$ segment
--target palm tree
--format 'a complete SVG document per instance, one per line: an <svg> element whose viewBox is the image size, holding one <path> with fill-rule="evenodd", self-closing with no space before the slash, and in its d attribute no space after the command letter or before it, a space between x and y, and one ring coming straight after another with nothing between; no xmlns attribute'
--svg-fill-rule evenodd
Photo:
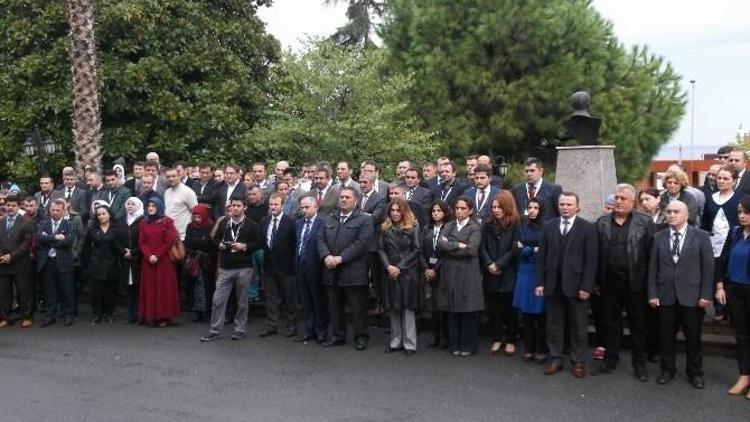
<svg viewBox="0 0 750 422"><path fill-rule="evenodd" d="M92 165L99 169L101 160L100 139L101 141L98 84L97 79L95 37L94 30L94 0L67 0L70 30L69 39L70 44L69 49L73 87L73 129L77 172L82 173L85 165Z"/></svg>

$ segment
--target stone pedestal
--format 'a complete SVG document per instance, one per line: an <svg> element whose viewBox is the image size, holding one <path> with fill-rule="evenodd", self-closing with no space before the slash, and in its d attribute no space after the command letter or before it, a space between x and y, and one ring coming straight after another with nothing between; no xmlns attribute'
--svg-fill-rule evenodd
<svg viewBox="0 0 750 422"><path fill-rule="evenodd" d="M576 192L580 198L581 211L579 215L592 222L603 214L603 205L607 195L612 194L617 183L614 156L615 145L586 145L584 146L576 146L556 147L558 151L555 183L561 185L564 191Z"/></svg>

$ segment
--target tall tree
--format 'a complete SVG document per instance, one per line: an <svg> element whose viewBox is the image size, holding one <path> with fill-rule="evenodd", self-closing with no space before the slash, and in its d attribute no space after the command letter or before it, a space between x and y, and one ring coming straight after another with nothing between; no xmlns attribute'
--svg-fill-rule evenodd
<svg viewBox="0 0 750 422"><path fill-rule="evenodd" d="M612 27L592 6L590 0L530 0L522 2L511 0L390 0L381 34L387 48L391 71L415 74L415 83L410 93L413 112L417 112L426 130L436 132L443 143L446 153L455 155L483 151L490 147L518 161L531 154L552 158L555 151L539 149L539 139L553 137L562 131L562 123L570 112L569 97L574 91L587 90L592 94L592 114L603 116L602 137L605 143L615 143L619 179L638 180L651 158L676 129L684 110L685 95L679 84L680 78L663 59L649 55L643 47L626 51L613 34Z"/></svg>
<svg viewBox="0 0 750 422"><path fill-rule="evenodd" d="M269 0L228 0L205 2L186 0L121 0L96 2L96 52L102 136L101 143L102 160L107 163L120 156L130 159L143 156L149 150L158 150L167 162L190 157L196 160L221 161L235 159L248 133L262 116L273 91L270 81L270 71L279 58L279 42L266 32L265 25L257 16L257 7L270 4ZM21 143L35 123L51 134L61 146L49 165L53 172L73 162L69 152L73 147L71 115L71 66L67 52L70 28L67 3L58 1L0 0L0 99L0 174L33 180L33 163L21 153Z"/></svg>
<svg viewBox="0 0 750 422"><path fill-rule="evenodd" d="M348 21L335 32L331 37L335 42L341 46L358 48L359 49L371 48L375 46L372 37L375 31L375 24L374 20L382 18L385 11L386 0L325 0L325 4L331 5L344 3L348 3L346 14Z"/></svg>
<svg viewBox="0 0 750 422"><path fill-rule="evenodd" d="M78 171L82 173L85 165L91 165L99 169L101 162L100 142L101 136L100 131L101 127L99 109L99 91L97 75L96 47L94 25L94 7L93 0L67 0L70 31L69 40L70 44L69 50L72 78L72 122L74 139L76 164Z"/></svg>
<svg viewBox="0 0 750 422"><path fill-rule="evenodd" d="M355 163L368 158L375 159L390 171L398 161L407 157L418 162L432 157L438 146L430 134L419 129L415 117L408 112L408 90L413 86L413 79L407 75L383 76L384 51L377 49L364 53L353 49L341 48L329 39L308 43L305 51L298 54L286 53L277 71L274 82L279 87L266 120L255 129L251 141L243 144L253 148L243 152L258 158L285 157L296 163L311 159L346 160Z"/></svg>

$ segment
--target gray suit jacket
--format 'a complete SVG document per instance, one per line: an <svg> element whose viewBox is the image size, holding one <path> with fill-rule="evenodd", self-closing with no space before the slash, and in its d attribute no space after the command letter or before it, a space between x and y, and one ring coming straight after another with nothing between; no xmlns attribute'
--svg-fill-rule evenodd
<svg viewBox="0 0 750 422"><path fill-rule="evenodd" d="M648 300L658 298L661 306L671 306L678 304L682 306L693 307L698 306L699 299L711 300L713 291L714 259L709 233L688 225L678 262L674 263L672 251L672 241L669 228L657 232L654 236L649 265L648 288Z"/></svg>
<svg viewBox="0 0 750 422"><path fill-rule="evenodd" d="M324 196L323 201L319 205L319 209L318 211L319 215L326 217L331 215L338 207L339 197L339 189L333 185L329 187ZM318 188L312 188L306 196L310 196L317 200L318 198Z"/></svg>
<svg viewBox="0 0 750 422"><path fill-rule="evenodd" d="M68 208L71 213L79 215L83 217L88 213L88 193L80 188L74 187L71 198L67 200ZM65 199L65 195L67 190L64 186L62 189L53 191L52 196L52 200L59 198Z"/></svg>
<svg viewBox="0 0 750 422"><path fill-rule="evenodd" d="M414 189L411 200L416 202L422 205L429 214L429 209L432 202L432 195L430 190L419 185ZM405 189L409 190L405 185Z"/></svg>

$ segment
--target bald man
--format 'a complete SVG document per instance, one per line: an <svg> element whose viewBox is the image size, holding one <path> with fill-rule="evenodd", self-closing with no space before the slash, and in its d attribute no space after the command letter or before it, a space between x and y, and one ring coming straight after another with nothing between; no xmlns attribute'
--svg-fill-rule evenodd
<svg viewBox="0 0 750 422"><path fill-rule="evenodd" d="M694 388L701 389L705 386L702 367L701 338L702 323L705 310L712 302L714 266L713 251L708 233L692 226L688 225L688 206L683 202L675 199L666 206L668 228L655 233L650 257L647 293L650 306L658 310L661 352L661 373L657 380L657 384L664 385L673 380L676 372L675 359L675 338L678 328L681 328L686 339L687 371L688 380Z"/></svg>

